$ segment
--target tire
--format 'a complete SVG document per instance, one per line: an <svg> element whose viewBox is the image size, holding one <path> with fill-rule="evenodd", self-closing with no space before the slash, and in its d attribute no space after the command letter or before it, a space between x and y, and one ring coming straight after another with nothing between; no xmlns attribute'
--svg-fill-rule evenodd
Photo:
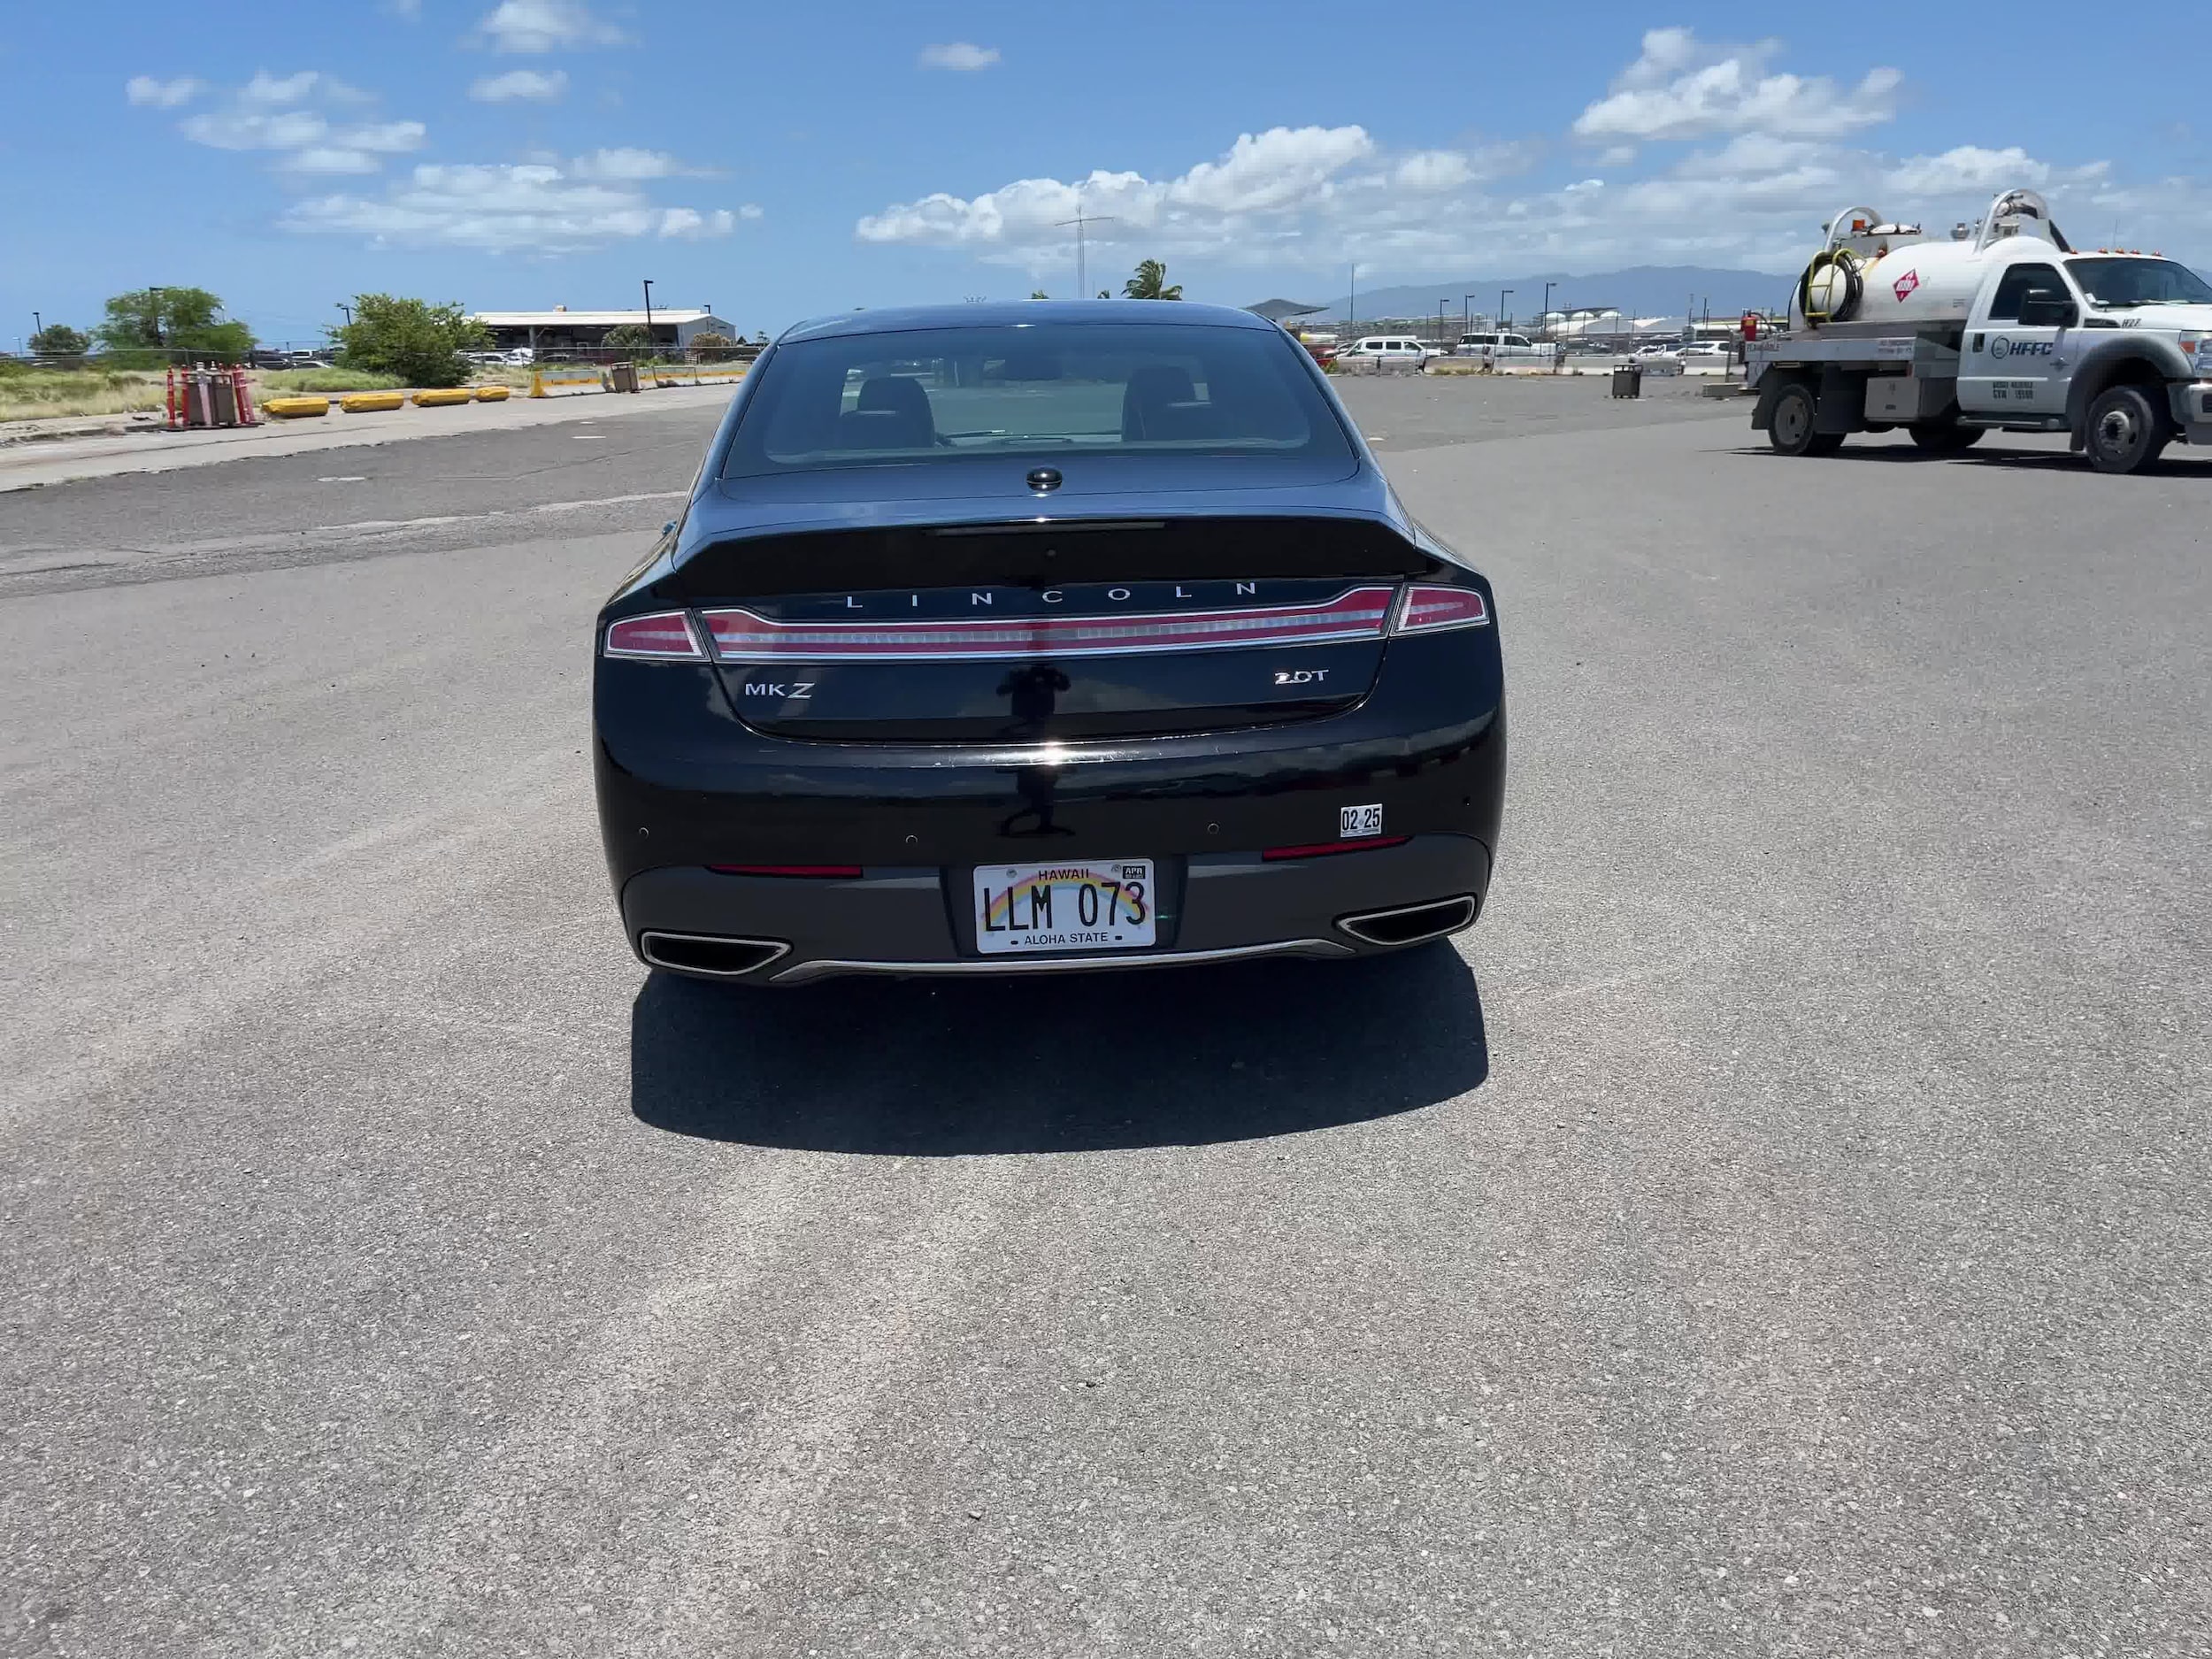
<svg viewBox="0 0 2212 1659"><path fill-rule="evenodd" d="M2162 417L2139 386L2122 385L2108 388L2091 403L2085 421L2085 450L2093 465L2100 472L2116 474L2136 473L2153 466L2171 436Z"/></svg>
<svg viewBox="0 0 2212 1659"><path fill-rule="evenodd" d="M1833 446L1825 450L1818 447L1821 438L1836 434L1820 434L1813 431L1817 403L1810 388L1801 382L1793 382L1778 390L1768 412L1768 435L1770 447L1777 452L1790 457L1832 452Z"/></svg>
<svg viewBox="0 0 2212 1659"><path fill-rule="evenodd" d="M1953 421L1936 421L1912 424L1909 428L1913 442L1921 451L1934 455L1945 455L1961 452L1979 442L1985 434L1985 428L1963 426Z"/></svg>

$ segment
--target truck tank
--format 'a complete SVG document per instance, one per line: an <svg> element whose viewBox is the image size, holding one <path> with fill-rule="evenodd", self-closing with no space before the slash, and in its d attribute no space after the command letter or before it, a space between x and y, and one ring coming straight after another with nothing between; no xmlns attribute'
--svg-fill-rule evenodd
<svg viewBox="0 0 2212 1659"><path fill-rule="evenodd" d="M2055 252L2067 250L2040 196L2025 190L2001 194L1978 225L1961 225L1947 240L1927 238L1916 225L1885 223L1868 208L1849 209L1832 220L1827 243L1809 265L1793 296L1792 321L1797 327L1848 327L1851 331L1942 333L1961 328L1991 267L2019 257L2016 246L2024 237Z"/></svg>

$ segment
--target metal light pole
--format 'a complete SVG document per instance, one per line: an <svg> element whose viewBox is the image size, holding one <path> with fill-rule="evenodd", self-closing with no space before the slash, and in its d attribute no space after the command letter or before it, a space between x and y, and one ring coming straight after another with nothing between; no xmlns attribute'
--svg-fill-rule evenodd
<svg viewBox="0 0 2212 1659"><path fill-rule="evenodd" d="M162 287L150 285L148 291L150 301L150 314L153 331L156 336L156 349L164 349L165 343L162 334L158 305L158 294L165 290Z"/></svg>
<svg viewBox="0 0 2212 1659"><path fill-rule="evenodd" d="M1501 301L1496 322L1498 330L1502 334L1507 326L1506 301L1515 291L1509 288L1501 288Z"/></svg>
<svg viewBox="0 0 2212 1659"><path fill-rule="evenodd" d="M1078 298L1087 298L1090 292L1087 286L1086 229L1090 223L1110 222L1118 216L1087 216L1083 213L1079 187L1076 193L1077 215L1071 220L1058 222L1056 227L1074 227L1077 233L1078 280Z"/></svg>
<svg viewBox="0 0 2212 1659"><path fill-rule="evenodd" d="M653 326L650 291L654 282L650 280L642 280L645 305L645 327L648 337L648 345L650 349L654 344L652 333Z"/></svg>
<svg viewBox="0 0 2212 1659"><path fill-rule="evenodd" d="M1467 294L1463 296L1463 333L1471 333L1471 304L1472 295Z"/></svg>
<svg viewBox="0 0 2212 1659"><path fill-rule="evenodd" d="M1547 340L1552 338L1551 329L1549 297L1553 288L1558 285L1554 281L1547 281L1544 286L1543 308L1540 320L1545 327Z"/></svg>
<svg viewBox="0 0 2212 1659"><path fill-rule="evenodd" d="M1349 267L1349 287L1348 301L1347 333L1356 333L1356 264L1355 260Z"/></svg>
<svg viewBox="0 0 2212 1659"><path fill-rule="evenodd" d="M344 303L334 303L334 308L340 309L344 315L347 326L350 326L353 319L353 307Z"/></svg>

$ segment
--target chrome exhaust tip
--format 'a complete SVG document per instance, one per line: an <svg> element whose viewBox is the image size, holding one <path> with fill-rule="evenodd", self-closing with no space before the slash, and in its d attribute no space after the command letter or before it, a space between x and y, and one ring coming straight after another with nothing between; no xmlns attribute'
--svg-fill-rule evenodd
<svg viewBox="0 0 2212 1659"><path fill-rule="evenodd" d="M1339 929L1356 939L1371 945L1395 947L1420 943L1460 931L1473 923L1477 911L1476 901L1469 895L1452 898L1345 916L1335 923Z"/></svg>
<svg viewBox="0 0 2212 1659"><path fill-rule="evenodd" d="M751 974L787 955L793 948L787 941L646 931L640 935L638 949L641 957L649 965L693 975L727 979Z"/></svg>

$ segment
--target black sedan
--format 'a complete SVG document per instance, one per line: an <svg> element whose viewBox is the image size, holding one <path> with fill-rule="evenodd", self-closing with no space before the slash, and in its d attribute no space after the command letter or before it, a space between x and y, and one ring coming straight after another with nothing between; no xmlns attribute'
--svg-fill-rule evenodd
<svg viewBox="0 0 2212 1659"><path fill-rule="evenodd" d="M1158 966L1263 956L1357 957L1421 943L1469 926L1485 902L1502 813L1506 737L1501 656L1491 585L1408 517L1313 359L1281 328L1246 313L1191 304L1125 301L874 311L795 326L761 357L717 431L685 511L598 616L594 703L597 803L611 880L632 948L658 970L780 987L838 974L964 974Z"/></svg>

